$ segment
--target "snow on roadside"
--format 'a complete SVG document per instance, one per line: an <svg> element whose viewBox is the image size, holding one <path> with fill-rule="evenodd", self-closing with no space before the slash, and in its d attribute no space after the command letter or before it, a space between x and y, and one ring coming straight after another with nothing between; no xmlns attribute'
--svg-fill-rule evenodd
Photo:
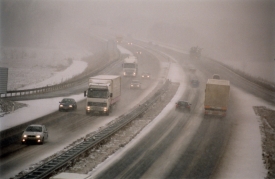
<svg viewBox="0 0 275 179"><path fill-rule="evenodd" d="M19 89L29 89L42 87L47 86L49 86L61 83L67 80L72 78L77 75L82 73L87 67L87 63L83 61L78 61L74 60L70 66L63 71L59 72L55 72L54 75L47 79L38 83L28 85Z"/></svg>
<svg viewBox="0 0 275 179"><path fill-rule="evenodd" d="M27 104L27 107L24 107L17 110L16 111L4 116L0 118L0 131L2 131L10 128L33 120L43 116L49 114L58 110L58 108L59 102L64 98L62 97L58 97L56 98L39 99L37 100L22 101L21 103ZM69 96L77 101L83 100L84 98L83 93L76 95Z"/></svg>
<svg viewBox="0 0 275 179"><path fill-rule="evenodd" d="M81 65L84 65L85 62L81 61L82 58L93 54L89 51L83 50L61 49L50 49L28 48L7 48L3 47L1 56L0 65L1 67L5 67L9 69L8 84L8 90L25 89L33 87L32 84L36 84L41 83L35 87L38 87L55 84L70 78L66 76L60 79L57 79L53 76L61 74L61 72L65 70L74 63L78 63L79 62L79 68L83 69L83 70L74 70L70 73L65 72L70 76L74 76L83 72L84 69ZM42 82L52 77L52 81ZM83 63L80 65L80 61Z"/></svg>

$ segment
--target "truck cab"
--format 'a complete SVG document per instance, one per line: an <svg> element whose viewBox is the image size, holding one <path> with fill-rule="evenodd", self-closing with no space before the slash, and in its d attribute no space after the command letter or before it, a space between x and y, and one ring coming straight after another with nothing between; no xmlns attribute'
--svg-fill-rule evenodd
<svg viewBox="0 0 275 179"><path fill-rule="evenodd" d="M121 92L121 83L120 76L106 75L100 75L95 77L91 77L89 80L89 85L88 89L84 92L84 96L88 97L87 98L86 103L86 114L102 114L109 115L112 109L112 106L119 100Z"/></svg>
<svg viewBox="0 0 275 179"><path fill-rule="evenodd" d="M134 77L138 75L138 61L136 57L135 56L131 56L126 58L125 58L122 65L123 71L123 76L132 76Z"/></svg>

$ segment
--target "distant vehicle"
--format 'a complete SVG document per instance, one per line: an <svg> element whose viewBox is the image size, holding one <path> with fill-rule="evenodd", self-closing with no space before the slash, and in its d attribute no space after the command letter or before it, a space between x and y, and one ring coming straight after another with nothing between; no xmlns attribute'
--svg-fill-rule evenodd
<svg viewBox="0 0 275 179"><path fill-rule="evenodd" d="M140 51L135 52L138 54L142 54L142 52Z"/></svg>
<svg viewBox="0 0 275 179"><path fill-rule="evenodd" d="M22 136L21 143L24 144L28 142L35 142L41 144L43 144L48 138L48 132L45 126L44 125L32 124L34 125L29 125L23 132Z"/></svg>
<svg viewBox="0 0 275 179"><path fill-rule="evenodd" d="M139 80L132 80L132 81L130 85L130 89L140 89L141 88L141 84Z"/></svg>
<svg viewBox="0 0 275 179"><path fill-rule="evenodd" d="M191 110L191 105L188 101L180 100L176 103L176 110L179 111L186 111L190 112Z"/></svg>
<svg viewBox="0 0 275 179"><path fill-rule="evenodd" d="M151 77L150 73L146 72L145 72L141 74L141 77L144 79L150 79Z"/></svg>
<svg viewBox="0 0 275 179"><path fill-rule="evenodd" d="M189 53L190 58L192 59L199 60L201 58L201 54L202 48L197 47L199 46L193 46L195 47L191 47Z"/></svg>
<svg viewBox="0 0 275 179"><path fill-rule="evenodd" d="M117 44L121 44L121 43L123 39L123 37L121 36L116 36L116 40Z"/></svg>
<svg viewBox="0 0 275 179"><path fill-rule="evenodd" d="M190 71L188 72L195 73L196 71L197 70L193 67L190 67L188 70Z"/></svg>
<svg viewBox="0 0 275 179"><path fill-rule="evenodd" d="M109 115L109 113L111 113L113 106L120 100L121 92L121 78L120 76L112 75L97 75L99 76L90 77L89 80L88 87L87 91L84 91L84 96L86 97L87 95L86 104L86 115L93 114L102 114Z"/></svg>
<svg viewBox="0 0 275 179"><path fill-rule="evenodd" d="M226 116L227 108L229 99L230 87L230 83L228 80L212 79L208 79L207 84L206 82L205 97L204 105L205 111L205 115L211 115L222 116Z"/></svg>
<svg viewBox="0 0 275 179"><path fill-rule="evenodd" d="M191 81L191 86L194 88L199 86L199 80L195 79L194 79L192 80Z"/></svg>
<svg viewBox="0 0 275 179"><path fill-rule="evenodd" d="M128 42L128 45L133 45L133 43L132 42Z"/></svg>
<svg viewBox="0 0 275 179"><path fill-rule="evenodd" d="M214 74L212 78L213 79L220 79L220 76L218 74Z"/></svg>
<svg viewBox="0 0 275 179"><path fill-rule="evenodd" d="M122 67L123 69L122 68L123 74L123 76L130 76L134 77L138 75L138 59L134 56L130 56L126 58L123 61Z"/></svg>
<svg viewBox="0 0 275 179"><path fill-rule="evenodd" d="M59 111L64 111L75 110L77 109L77 105L76 101L72 98L65 98L60 102L58 103L60 103L59 106Z"/></svg>

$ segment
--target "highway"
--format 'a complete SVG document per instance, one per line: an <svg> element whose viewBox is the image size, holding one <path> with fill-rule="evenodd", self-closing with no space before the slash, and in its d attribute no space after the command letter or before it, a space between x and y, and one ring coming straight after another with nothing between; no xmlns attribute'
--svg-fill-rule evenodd
<svg viewBox="0 0 275 179"><path fill-rule="evenodd" d="M165 71L162 67L161 63L166 63L169 58L171 65L179 66L182 70L183 78L178 78L175 82L180 83L185 89L179 94L180 98L188 100L192 103L192 109L191 113L180 113L172 110L148 131L141 136L137 136L137 140L129 147L125 147L118 155L116 159L107 161L100 166L104 166L91 173L93 177L98 178L215 178L224 155L227 149L230 137L234 131L234 125L240 116L247 118L252 113L246 115L238 108L238 104L242 104L242 99L238 98L238 90L235 88L240 88L267 101L273 101L273 94L249 82L241 77L209 60L205 59L198 61L190 61L189 57L185 54L163 48L154 50L154 54L159 54L155 51L162 51L167 55L158 55L152 56L152 54L144 51L140 57L140 71L149 71L152 75L152 81L143 81L143 90L129 90L130 78L123 78L123 94L122 99L110 117L96 116L91 117L85 115L85 101L79 102L77 111L68 113L61 113L57 112L49 116L47 125L49 129L50 140L42 146L31 145L24 148L1 159L1 174L4 178L12 176L31 165L59 151L72 142L90 132L95 131L101 126L111 121L113 116L118 116L126 112L130 107L135 105L152 90ZM225 118L212 117L204 118L203 112L204 92L204 87L207 79L214 74L219 74L223 79L229 79L232 85L233 83L228 114ZM119 74L122 65L118 63L111 67L108 73ZM201 85L197 88L192 88L188 83L191 78L198 78ZM190 66L194 66L197 70L195 74L188 71ZM79 91L83 90L85 85L82 85ZM134 52L134 47L129 47Z"/></svg>

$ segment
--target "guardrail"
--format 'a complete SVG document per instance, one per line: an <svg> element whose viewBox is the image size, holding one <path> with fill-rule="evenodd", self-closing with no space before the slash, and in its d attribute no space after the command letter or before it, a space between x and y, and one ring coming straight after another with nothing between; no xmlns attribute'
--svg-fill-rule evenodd
<svg viewBox="0 0 275 179"><path fill-rule="evenodd" d="M25 174L21 174L24 175L18 178L22 179L42 179L47 178L63 168L69 166L76 161L78 157L84 155L82 154L88 153L89 150L97 145L115 133L130 122L146 111L150 105L151 105L160 98L162 94L166 91L171 81L167 80L162 83L156 93L150 95L149 99L141 104L135 107L132 111L125 115L123 115L116 119L105 128L101 130L95 134L86 139L82 142L68 150L64 152L58 156L39 166L33 170Z"/></svg>

